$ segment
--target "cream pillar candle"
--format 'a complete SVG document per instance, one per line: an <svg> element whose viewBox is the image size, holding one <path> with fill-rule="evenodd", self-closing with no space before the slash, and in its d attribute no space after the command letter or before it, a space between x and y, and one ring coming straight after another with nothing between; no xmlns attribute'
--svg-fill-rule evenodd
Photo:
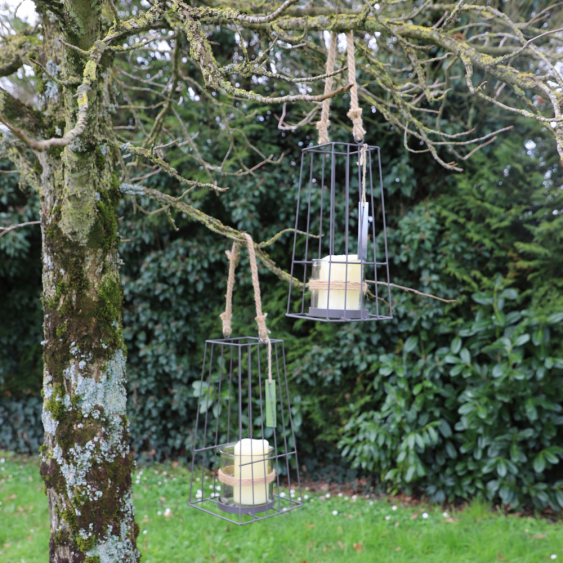
<svg viewBox="0 0 563 563"><path fill-rule="evenodd" d="M269 456L270 450L269 442L266 440L244 439L236 443L234 447L234 479L265 479L268 471L268 461L265 460ZM268 488L268 484L263 481L262 483L249 486L234 486L234 502L244 505L259 505L268 502L267 494Z"/></svg>
<svg viewBox="0 0 563 563"><path fill-rule="evenodd" d="M329 282L329 271L330 273L330 285L332 286L334 282L354 282L358 284L362 282L362 267L357 255L348 255L348 264L346 264L346 255L333 255L322 258L324 259L314 261L314 267L318 268L317 272L314 271L314 279L320 281ZM334 289L330 287L330 296L328 289L322 289L316 290L316 302L313 306L319 309L344 310L359 310L361 302L360 293L360 289Z"/></svg>

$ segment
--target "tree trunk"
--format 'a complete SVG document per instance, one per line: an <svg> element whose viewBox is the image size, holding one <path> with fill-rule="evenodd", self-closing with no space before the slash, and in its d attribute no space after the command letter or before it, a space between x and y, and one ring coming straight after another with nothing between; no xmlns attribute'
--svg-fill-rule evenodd
<svg viewBox="0 0 563 563"><path fill-rule="evenodd" d="M111 100L108 70L112 61L110 56L100 64L97 85L88 92L88 124L85 132L64 149L52 149L38 155L41 166L41 217L43 244L44 374L43 382L45 443L42 449L41 473L45 482L50 514L50 562L55 563L89 562L110 563L136 562L140 557L135 543L138 530L133 515L131 476L134 462L129 448L126 412L126 351L122 336L121 313L122 293L120 285L116 207L119 200L119 181L114 172L114 152L102 139L112 139L112 123L108 110ZM99 34L101 3L88 0L65 2L62 22L62 39L84 50L91 48ZM74 127L78 107L74 87L66 88L47 78L43 87L44 111L58 135ZM61 48L55 37L61 35L61 29L48 22L48 11L44 16L46 33L41 63L47 68L58 69L60 78L81 77L87 59L74 50Z"/></svg>

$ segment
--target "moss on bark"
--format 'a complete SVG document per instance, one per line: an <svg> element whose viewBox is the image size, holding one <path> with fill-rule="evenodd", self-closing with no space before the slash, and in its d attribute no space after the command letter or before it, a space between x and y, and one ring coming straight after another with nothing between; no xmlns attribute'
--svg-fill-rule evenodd
<svg viewBox="0 0 563 563"><path fill-rule="evenodd" d="M50 504L51 522L50 556L51 562L134 563L139 559L131 498L131 476L134 461L128 447L128 424L125 415L125 356L121 320L122 293L119 281L118 250L119 239L116 209L120 199L119 182L114 173L114 154L98 138L112 138L111 118L102 99L111 99L108 77L100 69L111 62L111 56L106 56L98 68L89 74L92 84L88 95L88 124L83 134L65 148L41 154L42 178L42 205L44 313L44 421L46 437L41 470ZM66 40L84 49L90 48L99 34L99 3L71 0L64 5L63 34ZM42 128L49 127L49 136L73 127L79 107L71 89L62 88L52 97L43 97L53 119ZM79 76L84 72L85 60L77 53L67 48L60 58L62 76ZM54 50L62 47L46 41Z"/></svg>

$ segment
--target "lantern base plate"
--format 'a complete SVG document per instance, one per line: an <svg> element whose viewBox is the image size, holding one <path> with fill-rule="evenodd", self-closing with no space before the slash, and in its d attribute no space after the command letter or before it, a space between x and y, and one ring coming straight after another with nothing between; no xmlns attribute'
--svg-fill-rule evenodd
<svg viewBox="0 0 563 563"><path fill-rule="evenodd" d="M225 504L218 500L217 504L220 510L230 513L235 514L253 514L267 511L268 510L274 509L274 499L264 504L258 505L235 505Z"/></svg>
<svg viewBox="0 0 563 563"><path fill-rule="evenodd" d="M365 319L369 318L369 310L367 309L355 310L345 309L325 309L309 307L309 316L320 317L338 318L357 319Z"/></svg>

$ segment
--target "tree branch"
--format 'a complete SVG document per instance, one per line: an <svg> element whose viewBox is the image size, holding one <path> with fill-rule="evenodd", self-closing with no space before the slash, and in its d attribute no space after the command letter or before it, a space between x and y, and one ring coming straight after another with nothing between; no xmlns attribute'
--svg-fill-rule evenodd
<svg viewBox="0 0 563 563"><path fill-rule="evenodd" d="M21 68L29 56L34 56L39 50L42 44L42 40L30 35L17 34L19 35L10 35L4 38L0 45L0 77L8 76L16 72Z"/></svg>
<svg viewBox="0 0 563 563"><path fill-rule="evenodd" d="M174 208L182 212L192 219L201 223L214 232L234 241L245 243L244 233L223 224L218 220L204 213L200 210L176 198L153 189L140 186L132 186L128 184L121 184L121 192L127 195L150 197L162 205L165 209ZM291 278L290 274L280 268L268 257L263 248L277 240L281 235L295 229L284 229L269 240L261 243L254 243L256 255L266 268L282 280L289 282L297 289L303 289L303 283L295 278ZM396 288L449 303L456 302L456 300L449 300L421 292L414 289L390 283L389 285ZM388 284L385 282L376 282L380 284ZM300 231L296 231L301 234L307 234Z"/></svg>
<svg viewBox="0 0 563 563"><path fill-rule="evenodd" d="M128 153L140 156L159 166L162 170L166 172L181 183L192 187L182 195L184 195L193 189L199 187L208 188L218 192L223 192L228 190L230 188L219 188L217 184L205 183L199 181L189 180L184 178L171 166L161 158L155 155L147 149L133 146L128 143L121 145L115 142L113 144L122 151Z"/></svg>
<svg viewBox="0 0 563 563"><path fill-rule="evenodd" d="M38 134L42 127L42 116L29 105L17 99L5 90L0 87L0 120L2 120L2 116L6 116L15 126L22 129L29 134Z"/></svg>
<svg viewBox="0 0 563 563"><path fill-rule="evenodd" d="M261 16L247 15L228 8L226 9L204 8L200 10L201 17L212 16L217 17L221 17L238 22L244 22L250 24L255 24L270 23L288 9L291 5L295 4L298 0L286 0L278 9L266 16Z"/></svg>
<svg viewBox="0 0 563 563"><path fill-rule="evenodd" d="M393 287L400 289L404 291L411 292L421 296L423 296L438 300L447 303L454 303L458 301L455 299L450 299L450 300L429 294L421 292L417 290L403 286L398 285L393 283L389 283L380 281L367 280L367 283L371 283Z"/></svg>
<svg viewBox="0 0 563 563"><path fill-rule="evenodd" d="M28 138L25 131L13 125L4 115L0 115L0 120L12 134L30 148L38 152L43 152L51 148L68 146L72 141L83 133L86 127L88 114L88 93L97 79L97 68L104 52L111 42L132 30L139 30L156 21L162 16L163 8L159 3L144 14L121 23L119 29L114 26L103 41L97 41L88 53L83 51L61 40L64 45L82 52L89 57L85 67L82 82L77 90L78 104L78 112L75 126L61 137L55 137L45 140L35 140Z"/></svg>
<svg viewBox="0 0 563 563"><path fill-rule="evenodd" d="M0 227L0 237L4 236L6 234L14 229L26 226L39 224L42 222L38 221L34 221L30 222L27 222L19 224L15 224L8 227Z"/></svg>

